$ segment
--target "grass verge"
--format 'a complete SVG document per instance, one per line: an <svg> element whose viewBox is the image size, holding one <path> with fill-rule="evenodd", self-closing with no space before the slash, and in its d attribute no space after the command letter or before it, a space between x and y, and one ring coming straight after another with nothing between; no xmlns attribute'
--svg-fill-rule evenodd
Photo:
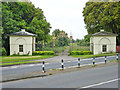
<svg viewBox="0 0 120 90"><path fill-rule="evenodd" d="M110 62L112 62L117 61L117 60L110 60ZM119 61L120 63L120 59L118 59L118 63Z"/></svg>
<svg viewBox="0 0 120 90"><path fill-rule="evenodd" d="M112 53L114 54L104 54L92 55L70 55L73 57L79 57L83 59L87 58L100 57L105 56L109 56L116 55L116 53Z"/></svg>
<svg viewBox="0 0 120 90"><path fill-rule="evenodd" d="M48 58L55 56L53 55L42 55L40 56L3 56L1 61L0 59L0 66L4 66L13 65L25 64L34 63L40 63L43 61L36 61L36 60Z"/></svg>

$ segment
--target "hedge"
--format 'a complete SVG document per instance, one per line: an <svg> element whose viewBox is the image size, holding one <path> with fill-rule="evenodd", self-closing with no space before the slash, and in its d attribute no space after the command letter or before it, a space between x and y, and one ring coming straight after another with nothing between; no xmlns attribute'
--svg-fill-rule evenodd
<svg viewBox="0 0 120 90"><path fill-rule="evenodd" d="M6 49L4 48L2 48L2 56L6 56L7 54Z"/></svg>
<svg viewBox="0 0 120 90"><path fill-rule="evenodd" d="M55 55L55 52L53 51L35 51L34 50L33 55Z"/></svg>
<svg viewBox="0 0 120 90"><path fill-rule="evenodd" d="M71 51L70 55L88 55L92 54L92 51Z"/></svg>

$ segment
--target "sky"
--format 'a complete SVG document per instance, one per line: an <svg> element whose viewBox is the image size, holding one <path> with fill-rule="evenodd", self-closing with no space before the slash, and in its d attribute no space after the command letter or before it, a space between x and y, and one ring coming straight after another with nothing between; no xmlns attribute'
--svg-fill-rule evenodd
<svg viewBox="0 0 120 90"><path fill-rule="evenodd" d="M52 29L51 27L50 34L52 34L53 30L57 29L64 30L67 34L68 32L68 36L72 35L73 37L73 39L83 39L86 34L87 36L87 29L85 29L85 27L84 18L82 13L83 9L85 6L86 2L88 2L88 0L29 0L35 5L36 9L38 7L42 9L47 20L51 25Z"/></svg>

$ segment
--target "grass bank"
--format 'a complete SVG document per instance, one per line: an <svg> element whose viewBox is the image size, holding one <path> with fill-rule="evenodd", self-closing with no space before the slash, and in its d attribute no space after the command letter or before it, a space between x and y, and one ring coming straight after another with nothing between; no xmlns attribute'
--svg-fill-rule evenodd
<svg viewBox="0 0 120 90"><path fill-rule="evenodd" d="M24 64L35 63L39 63L42 61L36 61L38 60L52 57L55 55L41 55L39 56L3 56L0 61L0 65L2 66L13 65Z"/></svg>
<svg viewBox="0 0 120 90"><path fill-rule="evenodd" d="M115 62L117 60L110 60L110 62ZM118 59L118 62L120 62L120 59Z"/></svg>
<svg viewBox="0 0 120 90"><path fill-rule="evenodd" d="M116 55L116 53L112 53L114 54L103 54L91 55L70 55L73 57L78 57L83 59L87 58L100 57L105 56L109 56Z"/></svg>

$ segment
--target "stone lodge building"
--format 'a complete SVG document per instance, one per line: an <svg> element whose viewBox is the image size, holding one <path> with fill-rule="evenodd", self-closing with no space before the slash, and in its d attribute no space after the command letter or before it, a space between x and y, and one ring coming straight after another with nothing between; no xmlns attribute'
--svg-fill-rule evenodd
<svg viewBox="0 0 120 90"><path fill-rule="evenodd" d="M93 51L93 54L98 54L105 53L116 52L116 38L117 34L109 33L111 32L106 32L103 30L101 30L101 31L91 35L90 42L90 51Z"/></svg>
<svg viewBox="0 0 120 90"><path fill-rule="evenodd" d="M10 55L17 54L21 55L26 54L32 55L32 52L35 51L35 40L36 38L35 37L36 35L25 31L25 29L23 29L19 32L14 33L10 34L9 35L9 40L10 44L9 42L10 46Z"/></svg>

